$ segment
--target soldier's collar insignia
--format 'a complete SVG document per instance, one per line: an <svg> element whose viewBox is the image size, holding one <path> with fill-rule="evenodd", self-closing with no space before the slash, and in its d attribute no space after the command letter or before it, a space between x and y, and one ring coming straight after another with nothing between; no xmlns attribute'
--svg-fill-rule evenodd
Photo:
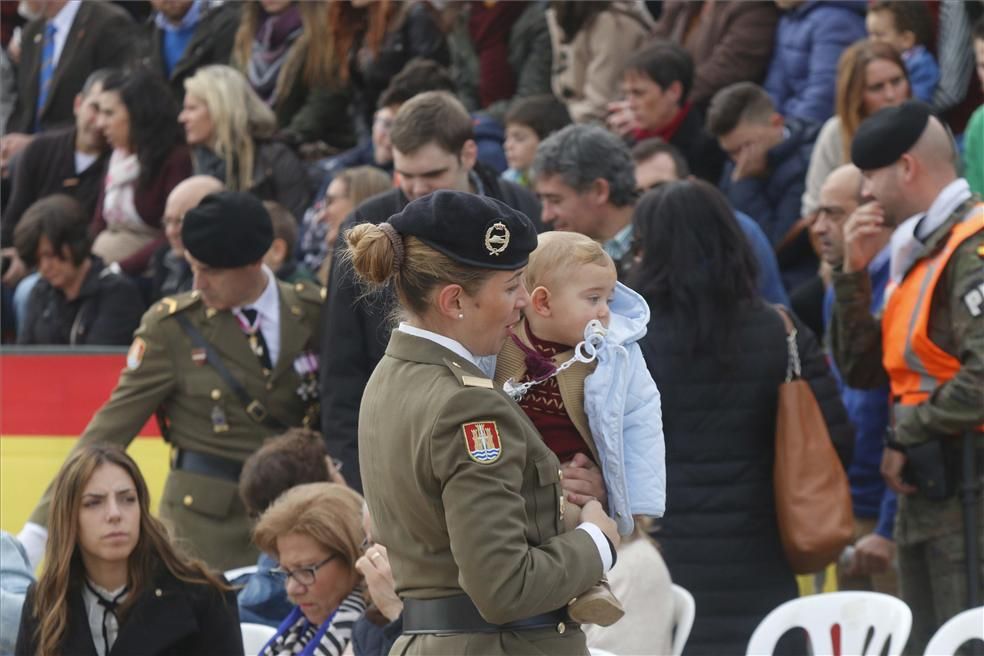
<svg viewBox="0 0 984 656"><path fill-rule="evenodd" d="M498 221L489 227L485 234L484 241L485 246L490 255L496 256L505 251L509 244L510 238L510 233L504 222Z"/></svg>
<svg viewBox="0 0 984 656"><path fill-rule="evenodd" d="M469 456L473 461L484 465L491 464L498 460L502 452L502 446L495 421L481 421L462 424L466 447Z"/></svg>

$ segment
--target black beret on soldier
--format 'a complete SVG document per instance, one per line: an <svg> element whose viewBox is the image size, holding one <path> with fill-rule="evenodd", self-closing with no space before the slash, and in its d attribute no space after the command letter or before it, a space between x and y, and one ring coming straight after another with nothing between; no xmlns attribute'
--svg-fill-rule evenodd
<svg viewBox="0 0 984 656"><path fill-rule="evenodd" d="M411 202L399 213L390 217L387 223L401 235L413 236L459 263L481 268L504 270L514 270L527 265L529 254L537 247L537 232L531 220L524 214L493 198L457 191L439 190Z"/></svg>
<svg viewBox="0 0 984 656"><path fill-rule="evenodd" d="M268 250L273 240L273 230L271 218L260 200L250 193L230 191L223 191L207 195L198 206L187 212L182 223L181 237L185 248L195 259L213 268L235 268L249 265L260 261Z"/></svg>
<svg viewBox="0 0 984 656"><path fill-rule="evenodd" d="M882 109L863 121L856 131L851 147L851 160L860 170L873 170L889 166L897 161L914 146L924 131L932 113L928 105L919 101L909 100L901 105Z"/></svg>

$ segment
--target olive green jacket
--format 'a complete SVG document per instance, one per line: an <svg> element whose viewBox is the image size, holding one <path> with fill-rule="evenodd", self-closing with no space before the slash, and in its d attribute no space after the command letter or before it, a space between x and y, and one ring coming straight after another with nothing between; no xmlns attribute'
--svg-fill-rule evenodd
<svg viewBox="0 0 984 656"><path fill-rule="evenodd" d="M387 546L398 595L405 598L429 599L467 593L487 622L501 624L559 609L601 579L602 559L590 535L581 529L562 534L562 510L559 463L520 408L474 365L436 343L394 329L385 354L367 384L360 411L359 442L363 483L378 542ZM484 464L473 456L468 436L479 425L498 436L500 451ZM568 631L564 637L583 642L581 631ZM568 642L568 653L582 649Z"/></svg>
<svg viewBox="0 0 984 656"><path fill-rule="evenodd" d="M280 431L252 420L239 400L198 352L175 317L184 314L218 353L229 371L269 413L288 426L298 426L318 411L297 394L302 381L293 364L298 355L316 351L323 289L313 283L302 282L294 285L278 283L281 309L279 358L273 370L265 373L232 312L207 309L196 290L161 300L145 313L135 335L124 370L108 402L93 417L75 448L106 442L127 446L159 407L163 409L170 427L168 439L175 446L242 462L261 446L264 440ZM169 521L178 537L189 541L193 551L214 567L226 568L255 563L255 551L249 543L249 526L235 483L181 471L170 472L161 502L161 517ZM46 526L51 492L50 486L28 521Z"/></svg>

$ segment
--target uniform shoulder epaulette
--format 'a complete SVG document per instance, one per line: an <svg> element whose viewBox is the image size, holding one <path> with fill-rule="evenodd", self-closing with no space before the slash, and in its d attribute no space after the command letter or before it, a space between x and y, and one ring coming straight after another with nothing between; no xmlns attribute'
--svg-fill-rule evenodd
<svg viewBox="0 0 984 656"><path fill-rule="evenodd" d="M444 358L443 360L445 364L454 375L463 387L477 387L491 389L495 388L494 382L489 378L482 376L477 376L467 373L463 368L460 363L452 359Z"/></svg>
<svg viewBox="0 0 984 656"><path fill-rule="evenodd" d="M303 280L289 284L300 299L319 304L323 302L327 295L327 289L316 282L310 281Z"/></svg>
<svg viewBox="0 0 984 656"><path fill-rule="evenodd" d="M187 292L165 297L153 304L148 314L160 319L173 315L197 304L201 299L200 291L194 290Z"/></svg>

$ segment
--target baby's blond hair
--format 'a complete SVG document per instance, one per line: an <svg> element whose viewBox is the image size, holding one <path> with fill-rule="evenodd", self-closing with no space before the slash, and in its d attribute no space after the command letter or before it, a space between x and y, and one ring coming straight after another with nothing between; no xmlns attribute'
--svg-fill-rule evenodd
<svg viewBox="0 0 984 656"><path fill-rule="evenodd" d="M567 274L577 267L592 264L614 268L614 262L598 242L582 234L574 232L549 232L538 235L538 246L530 255L525 277L526 289L531 292L540 286L549 288L563 280Z"/></svg>

